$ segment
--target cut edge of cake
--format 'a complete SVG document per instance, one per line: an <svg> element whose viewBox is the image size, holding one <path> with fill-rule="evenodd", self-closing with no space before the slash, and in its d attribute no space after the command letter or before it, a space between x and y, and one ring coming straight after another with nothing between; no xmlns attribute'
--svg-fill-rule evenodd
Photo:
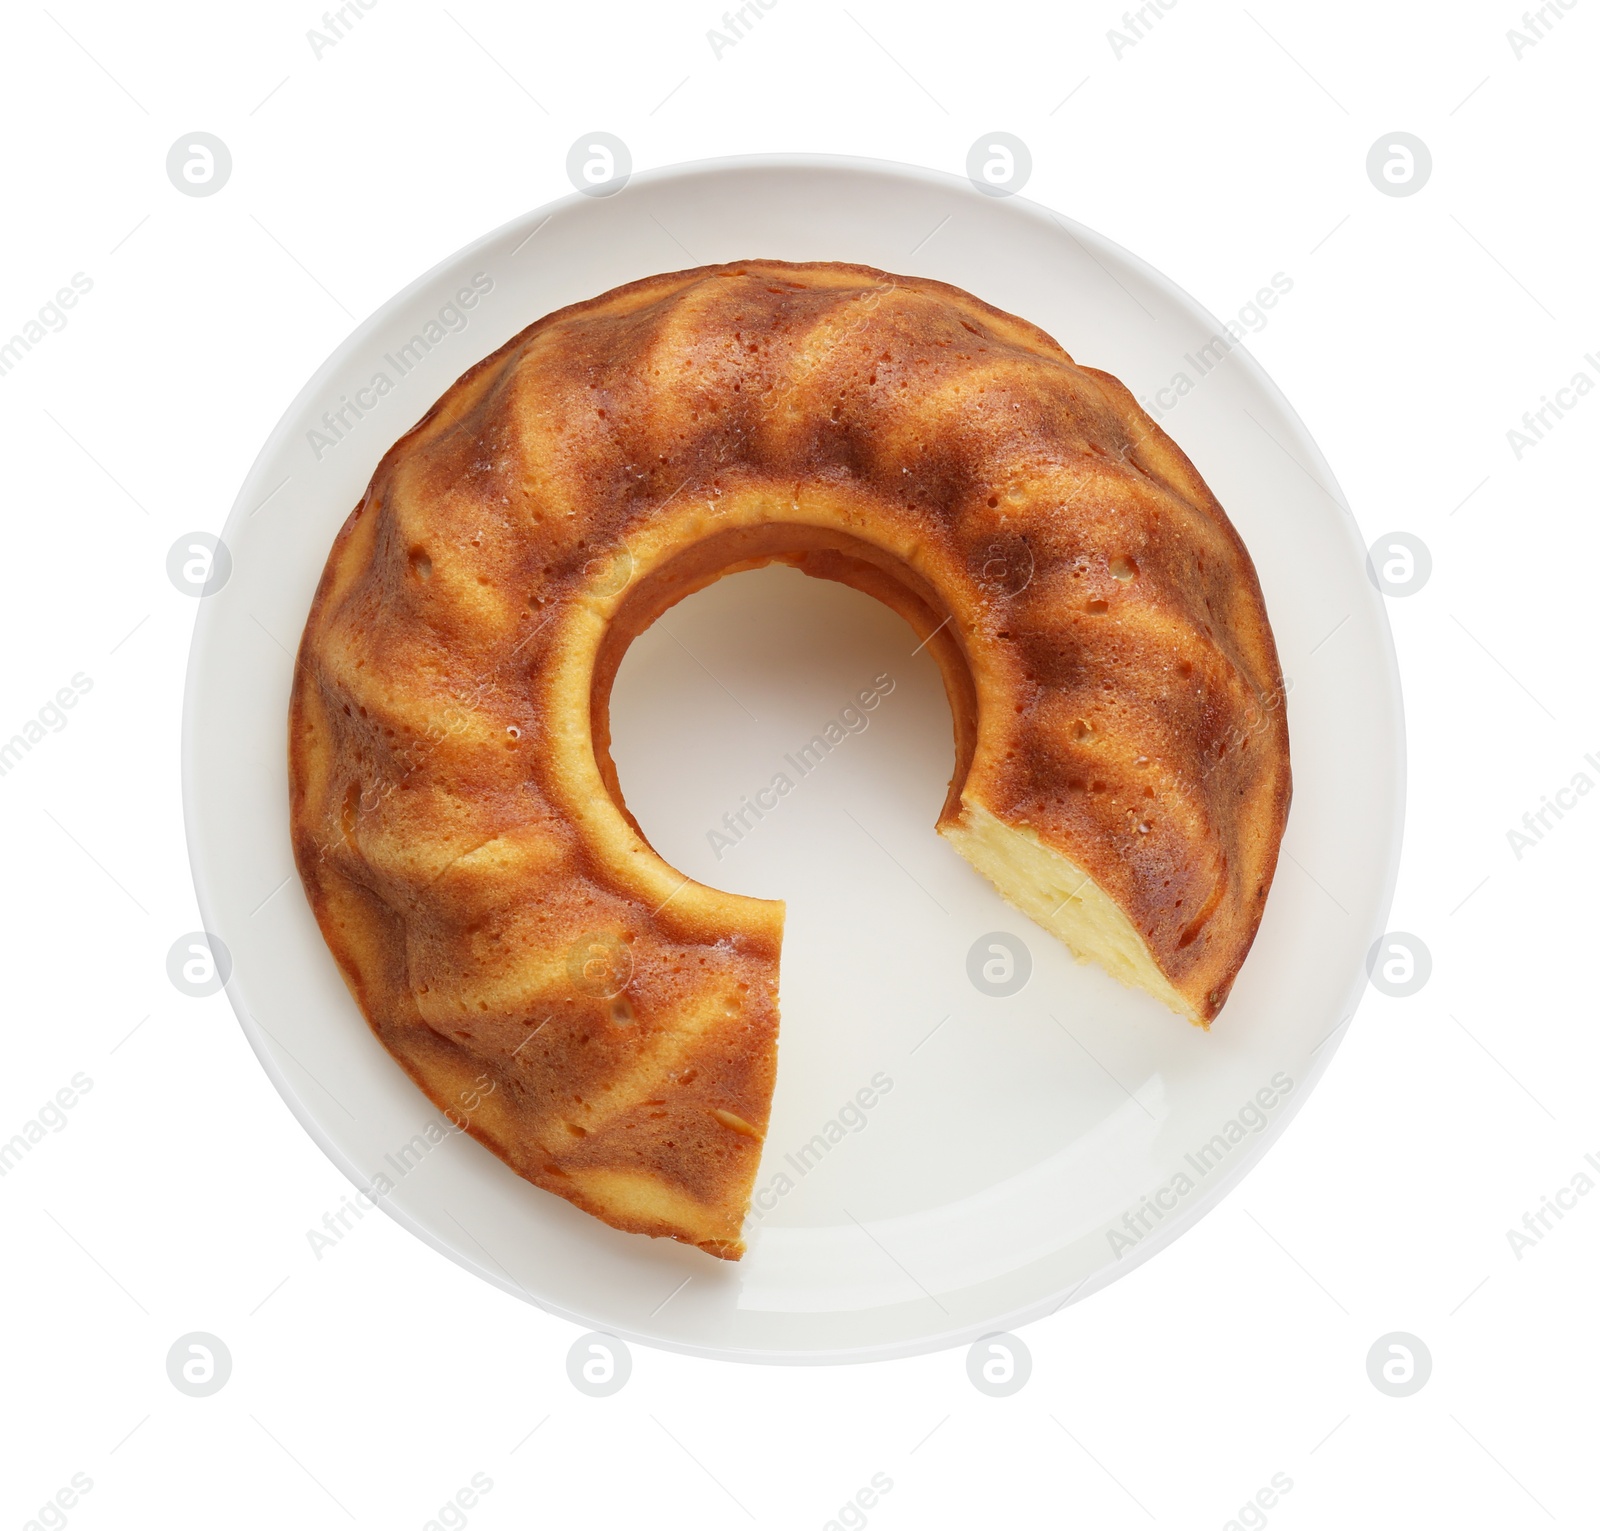
<svg viewBox="0 0 1600 1531"><path fill-rule="evenodd" d="M964 795L959 816L940 825L940 833L1007 901L1063 943L1080 962L1096 964L1125 986L1148 993L1169 1009L1204 1030L1210 1024L1195 1005L1172 984L1153 959L1146 943L1122 909L1075 862L1044 844L1035 830L1003 821L977 801Z"/></svg>

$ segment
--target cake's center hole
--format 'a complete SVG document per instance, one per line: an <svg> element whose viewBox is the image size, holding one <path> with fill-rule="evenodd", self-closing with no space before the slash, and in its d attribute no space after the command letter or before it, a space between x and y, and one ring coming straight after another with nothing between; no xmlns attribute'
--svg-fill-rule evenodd
<svg viewBox="0 0 1600 1531"><path fill-rule="evenodd" d="M843 585L776 565L723 578L672 607L629 646L611 691L611 750L624 800L654 848L681 873L727 891L795 900L836 883L861 854L884 858L873 837L939 848L933 834L954 764L952 718L937 664L904 620L876 599Z"/></svg>

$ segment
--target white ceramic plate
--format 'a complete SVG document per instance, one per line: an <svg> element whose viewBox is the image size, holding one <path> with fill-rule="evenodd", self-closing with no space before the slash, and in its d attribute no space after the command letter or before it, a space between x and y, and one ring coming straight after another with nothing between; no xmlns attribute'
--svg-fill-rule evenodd
<svg viewBox="0 0 1600 1531"><path fill-rule="evenodd" d="M296 398L255 463L222 534L234 561L229 583L200 603L185 704L186 821L203 919L233 953L229 995L264 1068L308 1131L357 1186L394 1182L380 1204L403 1225L485 1279L590 1327L669 1348L749 1361L845 1361L917 1353L1013 1328L1110 1283L1196 1222L1267 1149L1314 1086L1357 1002L1391 896L1403 816L1403 725L1392 643L1355 526L1326 464L1287 403L1241 348L1201 376L1197 359L1222 326L1170 283L1106 239L1019 198L993 198L948 175L841 158L760 157L640 174L617 196L574 196L506 225L424 276L358 328ZM1256 561L1288 680L1295 795L1281 862L1257 943L1216 1029L1207 1036L1068 955L996 896L932 831L951 761L949 716L931 664L897 619L863 596L779 569L734 576L670 613L630 651L616 690L617 756L624 790L653 841L681 870L715 884L789 900L778 1093L742 1264L611 1230L524 1182L469 1138L401 1153L437 1115L375 1040L348 995L293 875L286 814L285 721L292 657L330 543L382 454L468 366L547 311L654 272L756 256L850 261L951 282L1045 327L1075 355L1150 397L1184 371L1195 385L1162 418L1229 511ZM894 680L869 722L734 847L714 845L708 833L880 673ZM968 951L994 931L1019 936L1032 958L1029 982L1010 998L983 994L968 977ZM335 434L323 419L349 398L368 404ZM476 275L481 296L471 309L449 306ZM434 345L402 351L433 320ZM357 394L381 372L390 390Z"/></svg>

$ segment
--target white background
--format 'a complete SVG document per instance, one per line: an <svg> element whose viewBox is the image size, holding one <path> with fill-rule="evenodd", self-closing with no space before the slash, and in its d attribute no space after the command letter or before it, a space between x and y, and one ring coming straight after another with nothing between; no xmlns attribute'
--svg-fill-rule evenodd
<svg viewBox="0 0 1600 1531"><path fill-rule="evenodd" d="M94 1084L0 1185L5 1303L0 1328L0 1501L18 1527L80 1472L94 1485L64 1516L72 1526L423 1526L477 1472L494 1482L466 1523L822 1527L878 1472L893 1480L866 1523L1224 1527L1280 1472L1294 1487L1241 1525L1592 1525L1598 1195L1588 1195L1519 1260L1506 1233L1600 1155L1593 1006L1579 977L1592 946L1596 800L1586 796L1518 859L1506 833L1600 754L1592 665L1592 395L1518 460L1506 434L1600 350L1591 298L1594 13L1582 2L1517 58L1511 5L1226 8L1180 0L1118 57L1113 6L987 8L938 20L913 5L775 6L717 58L710 6L613 4L535 16L474 0L438 8L383 0L318 60L312 9L63 5L6 21L0 341L81 271L94 288L0 383L7 564L0 736L9 737L80 671L94 688L0 783L8 989L0 1132L9 1137L80 1071ZM576 1393L564 1365L578 1331L482 1284L375 1215L318 1262L305 1235L349 1191L267 1084L221 995L193 1001L166 980L166 949L198 923L184 850L177 760L183 673L195 605L166 580L166 551L182 533L218 529L253 456L290 397L360 317L469 238L567 191L567 147L596 128L620 135L640 168L730 153L815 149L960 170L981 133L1015 132L1034 155L1027 195L1118 239L1227 319L1279 270L1295 287L1249 343L1317 435L1369 539L1405 529L1429 545L1435 570L1419 594L1389 602L1405 681L1410 753L1408 840L1392 926L1418 933L1434 953L1432 980L1407 1000L1371 993L1326 1077L1273 1153L1216 1214L1112 1289L1027 1329L1033 1378L1005 1401L975 1391L959 1352L861 1368L763 1369L635 1349L632 1381L610 1400ZM235 170L217 197L183 198L165 177L167 147L197 129L227 142ZM1399 128L1429 144L1434 174L1415 197L1380 196L1364 170L1373 140ZM212 1398L187 1398L166 1380L167 1348L196 1329L227 1342L234 1375ZM1421 1337L1435 1369L1420 1393L1394 1400L1367 1380L1368 1347L1395 1329Z"/></svg>

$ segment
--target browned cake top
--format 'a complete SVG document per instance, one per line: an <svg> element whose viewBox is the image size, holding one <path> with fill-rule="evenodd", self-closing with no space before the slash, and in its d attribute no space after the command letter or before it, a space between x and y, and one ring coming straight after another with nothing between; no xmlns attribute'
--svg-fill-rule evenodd
<svg viewBox="0 0 1600 1531"><path fill-rule="evenodd" d="M690 884L652 853L623 807L607 751L607 694L625 643L672 601L730 569L779 558L880 594L933 639L957 716L957 761L948 816L965 795L1074 860L1128 913L1168 978L1207 1020L1219 1009L1254 936L1285 820L1289 787L1280 675L1257 580L1240 540L1193 467L1113 377L1079 366L1044 332L946 285L853 266L755 261L657 276L547 316L465 375L384 459L332 551L301 646L290 744L296 855L319 921L376 1031L441 1106L472 1090L471 1128L520 1172L617 1224L685 1237L676 1216L716 1253L732 1253L771 1098L781 907Z"/></svg>

